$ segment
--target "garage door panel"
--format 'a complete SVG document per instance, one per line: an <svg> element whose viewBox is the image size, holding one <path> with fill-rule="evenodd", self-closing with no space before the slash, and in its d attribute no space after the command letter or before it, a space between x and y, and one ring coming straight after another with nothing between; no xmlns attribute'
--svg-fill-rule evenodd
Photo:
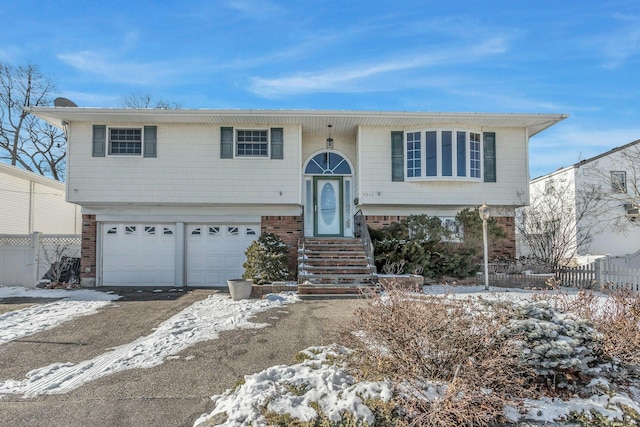
<svg viewBox="0 0 640 427"><path fill-rule="evenodd" d="M187 285L192 286L226 286L226 280L240 278L244 271L243 264L245 260L245 252L247 248L258 236L259 224L230 225L226 224L188 224L187 229Z"/></svg>
<svg viewBox="0 0 640 427"><path fill-rule="evenodd" d="M102 255L102 279L103 285L111 286L126 285L152 286L175 285L175 224L151 224L147 223L127 224L118 224L104 223L103 228Z"/></svg>

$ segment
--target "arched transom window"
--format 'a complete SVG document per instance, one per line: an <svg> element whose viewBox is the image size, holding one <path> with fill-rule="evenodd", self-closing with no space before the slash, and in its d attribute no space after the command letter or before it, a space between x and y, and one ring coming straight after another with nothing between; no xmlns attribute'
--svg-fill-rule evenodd
<svg viewBox="0 0 640 427"><path fill-rule="evenodd" d="M305 175L351 175L351 169L346 159L337 153L329 152L324 152L316 155L309 161L305 169Z"/></svg>

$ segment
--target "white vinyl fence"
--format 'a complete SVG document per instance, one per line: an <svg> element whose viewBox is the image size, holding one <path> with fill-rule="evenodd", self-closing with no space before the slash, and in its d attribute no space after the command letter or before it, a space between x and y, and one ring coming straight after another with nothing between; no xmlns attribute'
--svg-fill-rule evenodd
<svg viewBox="0 0 640 427"><path fill-rule="evenodd" d="M80 235L46 235L36 232L28 235L0 235L0 285L9 286L21 286L33 288L46 273L54 262L58 261L63 257L80 257L80 251L81 239Z"/></svg>
<svg viewBox="0 0 640 427"><path fill-rule="evenodd" d="M636 292L640 292L640 269L621 266L611 262L610 258L601 258L593 262L582 266L571 268L563 268L556 271L556 278L560 280L563 286L569 286L581 288L590 288L594 286L605 287L609 289L617 289L624 288Z"/></svg>

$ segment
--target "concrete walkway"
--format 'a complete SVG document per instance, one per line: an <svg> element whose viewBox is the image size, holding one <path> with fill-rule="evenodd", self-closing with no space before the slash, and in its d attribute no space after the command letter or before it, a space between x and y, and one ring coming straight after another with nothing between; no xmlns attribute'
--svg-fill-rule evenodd
<svg viewBox="0 0 640 427"><path fill-rule="evenodd" d="M26 399L18 396L0 396L0 425L21 426L191 426L200 415L213 409L210 397L232 387L244 376L278 364L293 364L296 353L310 346L331 344L338 341L340 332L346 329L353 316L354 309L366 305L362 299L309 300L262 312L255 317L255 322L272 325L262 329L222 332L219 339L196 344L156 368L128 370L90 382L67 394L44 396ZM125 301L116 301L96 314L83 317L63 324L53 329L0 346L0 380L21 380L30 370L58 362L75 363L92 358L112 348L153 332L153 328L194 302L216 291L199 289L170 298L160 295L156 298L129 298ZM7 307L0 303L0 312Z"/></svg>

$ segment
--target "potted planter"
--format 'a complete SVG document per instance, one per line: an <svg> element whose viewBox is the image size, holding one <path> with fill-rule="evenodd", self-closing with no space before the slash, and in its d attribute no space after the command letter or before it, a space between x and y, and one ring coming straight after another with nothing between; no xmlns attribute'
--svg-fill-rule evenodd
<svg viewBox="0 0 640 427"><path fill-rule="evenodd" d="M249 299L251 294L253 282L252 280L240 279L231 279L227 281L228 285L230 294L232 299L235 300Z"/></svg>

